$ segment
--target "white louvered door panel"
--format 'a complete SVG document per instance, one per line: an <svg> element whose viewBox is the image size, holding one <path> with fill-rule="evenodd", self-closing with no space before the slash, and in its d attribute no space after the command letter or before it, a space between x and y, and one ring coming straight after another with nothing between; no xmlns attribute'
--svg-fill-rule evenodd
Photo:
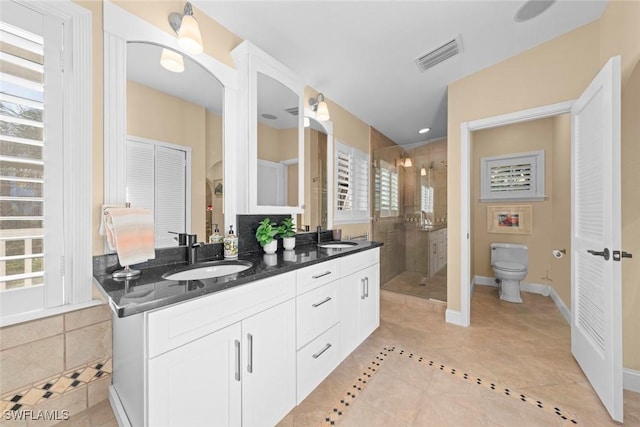
<svg viewBox="0 0 640 427"><path fill-rule="evenodd" d="M577 101L572 109L572 220L571 341L573 354L613 419L622 423L623 417L622 386L621 264L610 256L609 252L621 249L620 168L620 57L611 59Z"/></svg>
<svg viewBox="0 0 640 427"><path fill-rule="evenodd" d="M157 146L156 151L155 167L156 171L155 186L155 215L156 247L163 247L176 246L177 244L173 239L174 235L168 232L186 232L186 155L184 151L165 147Z"/></svg>
<svg viewBox="0 0 640 427"><path fill-rule="evenodd" d="M337 154L336 172L337 176L336 182L337 186L337 211L350 211L352 207L353 192L352 183L353 178L352 165L353 162L351 154L338 149Z"/></svg>
<svg viewBox="0 0 640 427"><path fill-rule="evenodd" d="M126 201L130 203L132 207L148 209L153 212L154 208L155 167L154 166L154 146L151 144L128 140L127 142L126 175Z"/></svg>

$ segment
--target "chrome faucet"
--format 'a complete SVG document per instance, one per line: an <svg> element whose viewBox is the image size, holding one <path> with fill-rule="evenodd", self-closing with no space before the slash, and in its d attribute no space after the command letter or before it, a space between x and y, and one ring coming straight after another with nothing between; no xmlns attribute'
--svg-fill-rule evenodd
<svg viewBox="0 0 640 427"><path fill-rule="evenodd" d="M318 225L317 228L317 244L319 245L321 242L321 234L322 230L321 225Z"/></svg>
<svg viewBox="0 0 640 427"><path fill-rule="evenodd" d="M189 265L197 263L197 249L203 245L203 242L197 242L188 246L188 263Z"/></svg>

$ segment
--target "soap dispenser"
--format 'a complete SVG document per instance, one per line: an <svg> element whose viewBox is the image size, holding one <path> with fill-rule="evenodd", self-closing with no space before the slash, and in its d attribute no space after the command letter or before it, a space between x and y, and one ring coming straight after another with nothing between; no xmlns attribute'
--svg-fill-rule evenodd
<svg viewBox="0 0 640 427"><path fill-rule="evenodd" d="M218 224L214 224L214 230L213 234L209 237L209 243L223 243L223 237L218 227Z"/></svg>
<svg viewBox="0 0 640 427"><path fill-rule="evenodd" d="M232 224L226 237L224 237L224 259L234 259L238 257L238 237L234 233Z"/></svg>

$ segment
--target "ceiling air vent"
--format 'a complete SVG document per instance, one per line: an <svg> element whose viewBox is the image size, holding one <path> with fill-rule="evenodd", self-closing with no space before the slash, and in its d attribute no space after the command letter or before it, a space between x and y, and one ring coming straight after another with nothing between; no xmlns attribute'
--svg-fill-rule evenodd
<svg viewBox="0 0 640 427"><path fill-rule="evenodd" d="M415 60L416 63L419 69L423 72L444 61L456 55L462 51L459 37L456 37L437 48L423 55Z"/></svg>
<svg viewBox="0 0 640 427"><path fill-rule="evenodd" d="M291 107L284 110L286 111L290 114L294 116L298 116L299 112L298 111L298 107Z"/></svg>

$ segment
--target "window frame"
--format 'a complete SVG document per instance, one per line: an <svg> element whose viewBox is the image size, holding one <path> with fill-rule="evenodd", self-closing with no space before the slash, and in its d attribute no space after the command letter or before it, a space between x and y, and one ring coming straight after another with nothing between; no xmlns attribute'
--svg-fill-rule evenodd
<svg viewBox="0 0 640 427"><path fill-rule="evenodd" d="M334 195L335 199L334 212L334 225L341 224L369 223L370 219L370 209L371 205L370 190L370 161L369 154L340 141L336 140L333 158L334 158ZM358 163L366 165L366 178L364 183L360 183L357 172L353 174L353 184L348 187L353 190L351 197L351 201L353 208L346 210L338 209L339 197L338 198L339 184L338 174L339 156L341 152L350 156L353 170L358 167ZM361 191L365 192L366 198L366 207L359 209L356 208L357 200L362 198Z"/></svg>
<svg viewBox="0 0 640 427"><path fill-rule="evenodd" d="M14 315L0 315L0 327L49 316L98 304L100 300L92 300L92 286L93 282L91 236L92 142L92 122L93 106L91 70L92 66L91 33L92 20L90 11L68 0L58 2L13 0L17 4L42 14L56 17L63 22L63 50L68 53L63 56L63 91L62 95L63 115L63 136L62 149L65 154L61 192L63 196L62 217L59 225L63 232L63 237L44 244L46 253L49 245L59 245L65 249L59 262L45 268L45 272L58 269L62 275L61 284L50 289L45 288L45 293L54 292L45 299L45 306L40 309L27 308L22 312L13 309ZM30 292L11 292L17 294L7 298L0 296L0 312L6 313L5 307L26 302Z"/></svg>
<svg viewBox="0 0 640 427"><path fill-rule="evenodd" d="M480 160L480 168L481 190L480 201L485 202L508 201L541 201L545 200L545 150L537 150L537 151L482 157ZM530 182L530 190L514 192L516 191L491 192L491 167L507 164L515 165L524 163L530 163L532 172Z"/></svg>

